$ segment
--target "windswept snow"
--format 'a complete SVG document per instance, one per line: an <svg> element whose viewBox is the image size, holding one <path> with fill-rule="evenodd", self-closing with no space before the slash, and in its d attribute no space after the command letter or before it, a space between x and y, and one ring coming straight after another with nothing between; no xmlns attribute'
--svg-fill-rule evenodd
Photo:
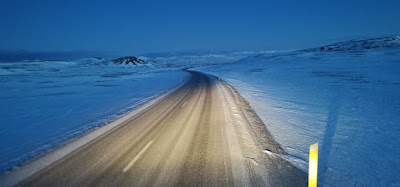
<svg viewBox="0 0 400 187"><path fill-rule="evenodd" d="M348 41L325 46L322 52L320 47L300 51L264 54L249 57L234 63L194 69L219 76L237 89L256 111L274 137L283 147L287 153L284 157L303 170L307 171L309 145L316 142L320 142L319 163L319 175L318 182L324 186L400 186L400 160L398 156L400 152L400 83L400 38L396 36Z"/></svg>
<svg viewBox="0 0 400 187"><path fill-rule="evenodd" d="M110 60L94 58L71 61L25 61L13 63L0 63L0 122L1 126L0 133L0 171L5 171L70 139L78 136L92 129L106 125L120 116L165 92L179 84L180 78L184 79L186 74L178 69L164 68L141 62L140 67L133 63L114 63ZM126 61L131 59L121 59Z"/></svg>

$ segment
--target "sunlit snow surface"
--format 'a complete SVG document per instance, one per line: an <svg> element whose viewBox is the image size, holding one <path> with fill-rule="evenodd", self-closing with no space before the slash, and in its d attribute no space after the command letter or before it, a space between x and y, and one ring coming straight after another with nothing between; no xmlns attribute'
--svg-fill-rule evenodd
<svg viewBox="0 0 400 187"><path fill-rule="evenodd" d="M263 54L246 58L234 63L196 69L219 76L235 87L239 92L254 108L276 140L281 144L288 155L281 155L303 170L307 171L309 145L316 142L320 142L319 155L319 174L318 183L327 186L400 186L400 137L400 57L399 36L367 40L369 42L357 41L344 42L332 45L334 49L321 51L320 48L291 52Z"/></svg>
<svg viewBox="0 0 400 187"><path fill-rule="evenodd" d="M4 171L26 160L38 155L67 140L86 132L91 129L105 125L117 117L153 98L178 85L180 77L185 78L186 74L178 69L169 69L148 65L144 66L124 65L119 65L103 60L93 58L70 62L56 61L26 61L14 63L0 63L0 171Z"/></svg>

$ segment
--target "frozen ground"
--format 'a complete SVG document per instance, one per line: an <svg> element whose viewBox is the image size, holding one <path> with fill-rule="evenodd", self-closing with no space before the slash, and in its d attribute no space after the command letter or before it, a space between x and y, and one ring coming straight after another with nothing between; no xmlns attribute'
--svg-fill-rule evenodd
<svg viewBox="0 0 400 187"><path fill-rule="evenodd" d="M309 145L316 142L320 142L319 153L319 175L318 182L324 186L400 186L400 137L400 37L383 37L370 39L348 41L325 46L323 51L319 48L288 52L254 55L234 63L204 67L194 69L219 76L237 89L256 111L274 137L283 147L288 155L282 155L303 170L307 172L308 152Z"/></svg>
<svg viewBox="0 0 400 187"><path fill-rule="evenodd" d="M164 68L149 64L136 64L123 62L119 64L102 59L93 58L74 61L26 61L10 63L0 63L0 153L0 171L5 171L60 144L67 140L82 134L92 129L109 123L118 117L174 87L178 85L180 78L184 79L186 74L178 69Z"/></svg>

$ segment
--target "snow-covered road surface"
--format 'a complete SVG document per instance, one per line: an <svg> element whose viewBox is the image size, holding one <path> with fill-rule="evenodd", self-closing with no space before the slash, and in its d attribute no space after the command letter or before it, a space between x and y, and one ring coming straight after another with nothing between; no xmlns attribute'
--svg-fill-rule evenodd
<svg viewBox="0 0 400 187"><path fill-rule="evenodd" d="M82 147L20 183L24 186L124 186L147 186L151 185L160 186L253 186L307 186L307 174L295 167L280 156L284 152L269 134L254 112L235 90L215 77L206 74L195 72L190 72L191 76L185 84L174 92L114 129Z"/></svg>

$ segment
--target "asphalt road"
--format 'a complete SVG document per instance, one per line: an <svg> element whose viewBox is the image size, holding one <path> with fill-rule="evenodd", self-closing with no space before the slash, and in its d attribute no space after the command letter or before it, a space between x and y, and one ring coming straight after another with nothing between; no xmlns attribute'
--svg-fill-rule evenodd
<svg viewBox="0 0 400 187"><path fill-rule="evenodd" d="M280 157L284 152L263 127L258 118L232 88L215 77L201 73L189 71L190 76L188 81L182 87L121 125L92 141L18 184L22 186L307 186L307 174Z"/></svg>

